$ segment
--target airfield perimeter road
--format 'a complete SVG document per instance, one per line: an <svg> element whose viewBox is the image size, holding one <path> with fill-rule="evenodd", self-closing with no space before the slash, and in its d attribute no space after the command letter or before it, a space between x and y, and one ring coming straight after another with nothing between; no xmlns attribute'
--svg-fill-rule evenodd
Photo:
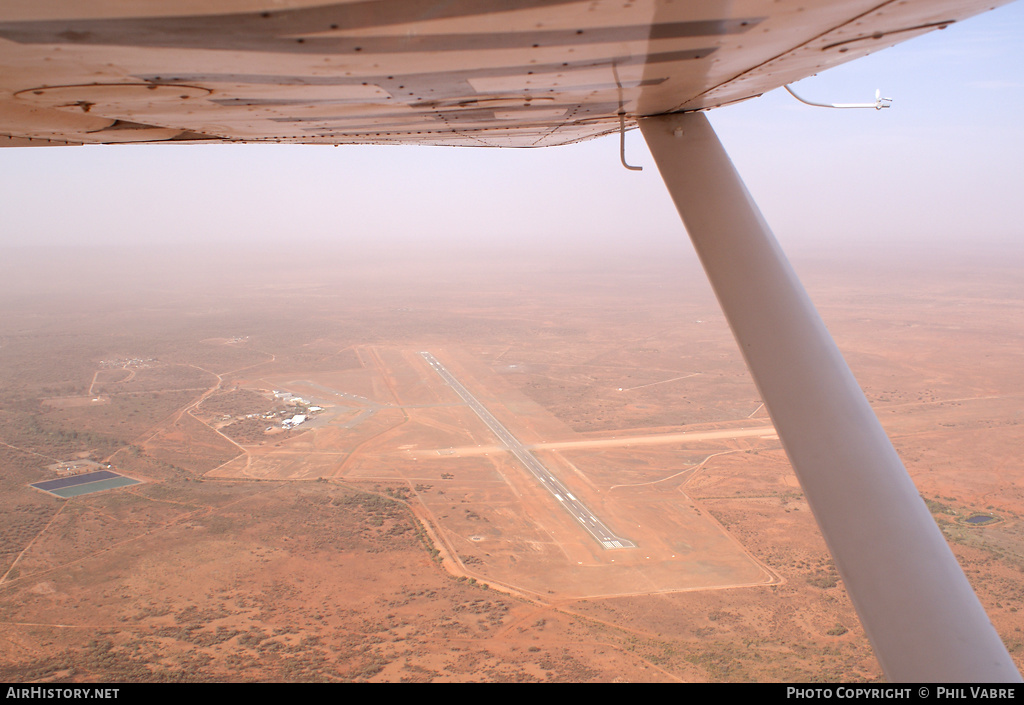
<svg viewBox="0 0 1024 705"><path fill-rule="evenodd" d="M636 543L617 535L591 512L585 505L572 495L534 455L529 451L477 400L466 389L430 352L419 353L445 381L469 406L497 437L501 442L541 483L570 514L606 549L636 548Z"/></svg>

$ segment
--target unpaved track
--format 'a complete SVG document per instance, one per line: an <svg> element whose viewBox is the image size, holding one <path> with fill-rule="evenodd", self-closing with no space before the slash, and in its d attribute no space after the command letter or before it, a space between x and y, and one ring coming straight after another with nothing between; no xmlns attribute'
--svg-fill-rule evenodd
<svg viewBox="0 0 1024 705"><path fill-rule="evenodd" d="M655 445L685 443L736 438L757 437L775 440L777 436L774 426L758 426L760 427L734 429L639 436L626 436L614 438L542 443L530 446L531 449L553 449L557 450L608 447L618 447L642 445Z"/></svg>

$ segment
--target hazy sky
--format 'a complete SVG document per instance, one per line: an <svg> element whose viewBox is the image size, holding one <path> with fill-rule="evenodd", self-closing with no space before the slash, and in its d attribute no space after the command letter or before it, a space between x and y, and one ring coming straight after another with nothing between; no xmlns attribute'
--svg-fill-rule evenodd
<svg viewBox="0 0 1024 705"><path fill-rule="evenodd" d="M415 147L341 147L272 145L162 146L0 149L1 244L197 242L213 241L294 242L371 238L398 245L409 236L425 243L512 242L525 238L568 248L587 241L618 240L640 244L685 236L639 131L628 134L628 160L646 167L642 173L628 172L618 165L617 136L565 147L530 150ZM712 122L783 245L850 243L864 240L911 243L988 240L1020 246L1024 241L1018 213L1024 174L1024 5L1021 1L801 82L797 89L810 98L833 102L871 101L876 87L895 100L891 110L829 110L804 106L781 91L709 114Z"/></svg>

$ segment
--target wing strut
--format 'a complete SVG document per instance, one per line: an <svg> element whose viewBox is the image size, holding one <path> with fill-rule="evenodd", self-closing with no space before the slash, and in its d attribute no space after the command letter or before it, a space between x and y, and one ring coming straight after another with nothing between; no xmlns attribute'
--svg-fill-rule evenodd
<svg viewBox="0 0 1024 705"><path fill-rule="evenodd" d="M822 321L703 113L688 113L640 119L640 127L674 201L772 419L887 679L904 682L1020 681L1018 671Z"/></svg>

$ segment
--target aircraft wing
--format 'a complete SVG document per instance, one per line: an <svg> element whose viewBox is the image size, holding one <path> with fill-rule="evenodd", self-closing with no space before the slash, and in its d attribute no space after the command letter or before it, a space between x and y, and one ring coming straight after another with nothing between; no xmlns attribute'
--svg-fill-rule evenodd
<svg viewBox="0 0 1024 705"><path fill-rule="evenodd" d="M1001 0L169 0L6 0L0 8L0 144L8 146L99 143L261 142L532 147L566 144L620 130L620 119L639 124L706 271L885 673L891 681L1020 681L1020 674L790 265L703 115L694 112L747 99L838 64L1005 3Z"/></svg>
<svg viewBox="0 0 1024 705"><path fill-rule="evenodd" d="M156 4L148 0L9 0L0 7L0 146L100 143L189 142L264 142L358 144L416 143L438 145L529 147L567 144L618 130L621 113L629 119L720 106L753 97L823 70L981 12L1008 0L760 0L613 0L178 0Z"/></svg>

